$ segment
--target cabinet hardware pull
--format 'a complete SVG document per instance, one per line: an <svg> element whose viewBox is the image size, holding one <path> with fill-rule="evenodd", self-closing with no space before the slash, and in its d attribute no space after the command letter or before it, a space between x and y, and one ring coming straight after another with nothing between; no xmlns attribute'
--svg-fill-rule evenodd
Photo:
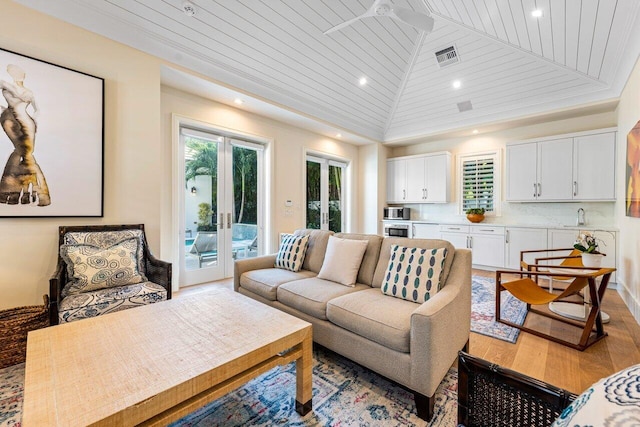
<svg viewBox="0 0 640 427"><path fill-rule="evenodd" d="M490 229L481 229L478 231L493 232L496 230Z"/></svg>
<svg viewBox="0 0 640 427"><path fill-rule="evenodd" d="M403 200L407 199L406 198L406 190L403 189Z"/></svg>
<svg viewBox="0 0 640 427"><path fill-rule="evenodd" d="M505 239L505 243L507 243L508 245L509 241L509 230L506 230Z"/></svg>
<svg viewBox="0 0 640 427"><path fill-rule="evenodd" d="M469 244L469 249L472 249L472 236L468 236Z"/></svg>
<svg viewBox="0 0 640 427"><path fill-rule="evenodd" d="M425 189L425 199L428 199L428 189Z"/></svg>
<svg viewBox="0 0 640 427"><path fill-rule="evenodd" d="M426 194L426 189L421 190L423 191L423 199L427 200L426 199L427 197Z"/></svg>
<svg viewBox="0 0 640 427"><path fill-rule="evenodd" d="M535 182L533 185L534 189L533 195L534 199L537 195L537 185Z"/></svg>
<svg viewBox="0 0 640 427"><path fill-rule="evenodd" d="M450 227L447 229L452 230L460 230L460 228L458 227Z"/></svg>
<svg viewBox="0 0 640 427"><path fill-rule="evenodd" d="M538 191L537 196L540 197L541 195L541 184L539 183L537 184L538 188Z"/></svg>
<svg viewBox="0 0 640 427"><path fill-rule="evenodd" d="M573 196L577 196L577 181L574 181L573 184L574 189L573 194Z"/></svg>
<svg viewBox="0 0 640 427"><path fill-rule="evenodd" d="M415 225L412 225L412 237L415 236L416 232L416 230Z"/></svg>
<svg viewBox="0 0 640 427"><path fill-rule="evenodd" d="M227 216L227 228L230 229L231 229L232 223L231 225L232 221L232 217L231 213L228 213Z"/></svg>

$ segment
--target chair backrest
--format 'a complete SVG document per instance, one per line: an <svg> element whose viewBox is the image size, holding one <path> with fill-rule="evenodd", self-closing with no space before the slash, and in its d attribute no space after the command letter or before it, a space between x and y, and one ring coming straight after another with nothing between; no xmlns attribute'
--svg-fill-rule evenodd
<svg viewBox="0 0 640 427"><path fill-rule="evenodd" d="M189 252L195 254L201 254L203 253L217 251L217 232L207 232L201 231L198 232L190 249Z"/></svg>

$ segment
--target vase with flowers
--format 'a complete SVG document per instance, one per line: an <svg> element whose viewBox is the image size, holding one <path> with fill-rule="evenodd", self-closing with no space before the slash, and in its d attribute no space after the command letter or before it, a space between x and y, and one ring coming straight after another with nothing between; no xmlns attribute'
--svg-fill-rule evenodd
<svg viewBox="0 0 640 427"><path fill-rule="evenodd" d="M573 247L581 252L582 262L585 267L601 267L602 258L606 255L598 250L599 245L597 240L590 232L582 231L579 235L573 246Z"/></svg>

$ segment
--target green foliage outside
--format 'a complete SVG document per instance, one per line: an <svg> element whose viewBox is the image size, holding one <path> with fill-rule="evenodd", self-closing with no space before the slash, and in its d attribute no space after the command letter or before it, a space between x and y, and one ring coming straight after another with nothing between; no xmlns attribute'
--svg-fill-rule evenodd
<svg viewBox="0 0 640 427"><path fill-rule="evenodd" d="M210 203L200 203L198 206L198 224L197 231L215 231L216 226L212 222L212 218L213 212Z"/></svg>

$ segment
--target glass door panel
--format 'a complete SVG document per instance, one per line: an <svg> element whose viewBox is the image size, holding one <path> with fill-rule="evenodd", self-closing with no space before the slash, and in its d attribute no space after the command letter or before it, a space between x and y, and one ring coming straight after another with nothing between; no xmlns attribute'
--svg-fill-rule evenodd
<svg viewBox="0 0 640 427"><path fill-rule="evenodd" d="M232 253L233 259L239 259L258 256L259 243L259 220L261 216L260 202L259 179L261 166L259 162L261 147L254 147L241 141L232 141L232 203L233 207L232 220Z"/></svg>
<svg viewBox="0 0 640 427"><path fill-rule="evenodd" d="M329 220L328 229L337 233L342 231L342 226L343 218L342 214L343 208L343 192L342 188L343 176L343 167L329 164L329 193L328 212Z"/></svg>
<svg viewBox="0 0 640 427"><path fill-rule="evenodd" d="M307 179L307 195L306 200L307 204L306 211L306 227L310 229L320 229L322 225L321 216L321 164L315 161L307 160L307 171L306 175Z"/></svg>

